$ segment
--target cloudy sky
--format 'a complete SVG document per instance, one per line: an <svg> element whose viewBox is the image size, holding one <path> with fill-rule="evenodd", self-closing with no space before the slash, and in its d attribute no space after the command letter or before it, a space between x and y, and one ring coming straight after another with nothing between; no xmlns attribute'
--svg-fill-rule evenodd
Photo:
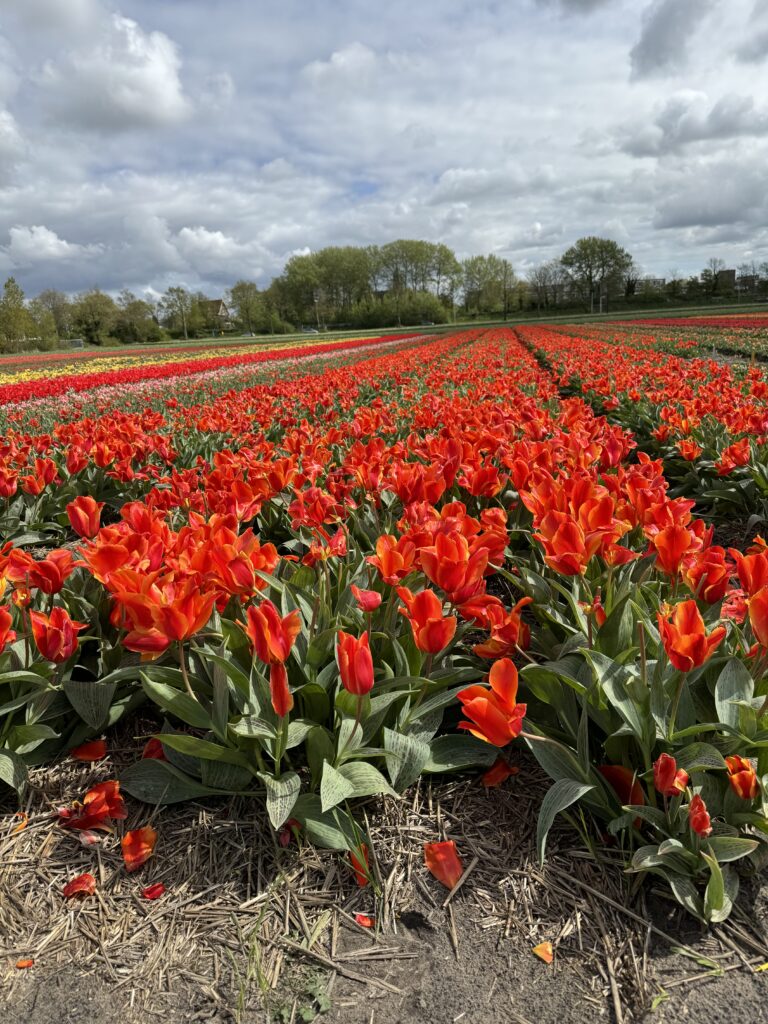
<svg viewBox="0 0 768 1024"><path fill-rule="evenodd" d="M331 244L365 244L412 236L448 243L460 256L492 251L511 259L519 272L562 251L583 233L607 234L629 248L648 273L697 272L711 255L732 264L768 256L768 0L388 0L55 0L0 0L0 276L13 273L31 295L49 285L72 292L92 286L160 291L177 282L215 294L241 276L267 283L291 254Z"/></svg>

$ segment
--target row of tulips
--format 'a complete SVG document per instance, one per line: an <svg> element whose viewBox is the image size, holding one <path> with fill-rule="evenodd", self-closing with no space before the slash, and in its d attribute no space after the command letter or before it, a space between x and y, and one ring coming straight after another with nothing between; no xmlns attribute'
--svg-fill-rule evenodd
<svg viewBox="0 0 768 1024"><path fill-rule="evenodd" d="M301 379L232 392L211 403L116 420L147 448L108 460L97 422L73 422L47 437L13 436L7 450L12 472L41 478L34 500L69 543L42 556L22 541L2 549L0 572L5 590L0 681L9 696L0 707L0 778L23 787L28 767L99 736L140 705L158 708L153 745L119 780L124 792L154 804L239 792L261 796L280 841L298 832L315 843L349 850L364 874L367 841L354 816L354 799L403 793L421 774L482 767L497 785L511 774L506 746L524 743L554 780L538 822L541 856L555 815L564 813L587 829L589 842L620 844L631 870L662 875L685 906L702 918L720 921L733 907L741 869L760 863L766 830L768 610L768 554L760 541L746 555L713 545L712 531L693 516L693 501L671 495L660 461L638 451L635 437L577 397L559 398L556 380L508 330L461 333L413 350L407 349ZM578 801L590 817L572 813Z"/></svg>

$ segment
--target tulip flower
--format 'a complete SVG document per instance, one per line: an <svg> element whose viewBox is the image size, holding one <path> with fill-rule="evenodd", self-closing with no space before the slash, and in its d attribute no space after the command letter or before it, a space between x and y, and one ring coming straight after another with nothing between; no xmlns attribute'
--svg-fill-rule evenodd
<svg viewBox="0 0 768 1024"><path fill-rule="evenodd" d="M10 610L4 607L0 607L0 654L2 654L7 644L12 643L16 638L16 632L10 628L12 623L12 615Z"/></svg>
<svg viewBox="0 0 768 1024"><path fill-rule="evenodd" d="M91 495L80 495L66 506L66 512L72 529L79 537L89 539L94 537L99 532L101 511L104 506L104 502L97 502Z"/></svg>
<svg viewBox="0 0 768 1024"><path fill-rule="evenodd" d="M415 595L406 587L398 587L397 592L406 605L399 608L399 612L409 620L417 648L426 654L436 654L443 650L452 639L456 631L457 621L455 616L443 617L443 603L432 590L425 590Z"/></svg>
<svg viewBox="0 0 768 1024"><path fill-rule="evenodd" d="M689 774L682 769L678 769L675 758L666 753L662 753L653 765L653 779L656 790L666 797L675 797L684 792L689 782Z"/></svg>
<svg viewBox="0 0 768 1024"><path fill-rule="evenodd" d="M460 603L475 595L480 585L488 563L488 551L481 548L470 554L470 547L466 537L457 531L449 533L438 533L433 546L421 548L419 555L422 568L429 580L448 594L452 603Z"/></svg>
<svg viewBox="0 0 768 1024"><path fill-rule="evenodd" d="M251 641L252 649L259 659L266 664L285 663L296 639L301 630L301 620L298 612L294 610L282 619L274 603L265 599L258 607L252 606L246 610L247 624L237 622Z"/></svg>
<svg viewBox="0 0 768 1024"><path fill-rule="evenodd" d="M527 709L526 705L516 703L518 684L518 672L513 662L507 657L494 663L489 674L490 689L478 684L469 687L457 693L464 715L470 720L459 722L459 728L465 729L478 738L500 748L505 746L520 734Z"/></svg>
<svg viewBox="0 0 768 1024"><path fill-rule="evenodd" d="M294 699L289 687L287 672L284 663L276 662L270 665L270 693L273 710L281 718L285 717L293 709Z"/></svg>
<svg viewBox="0 0 768 1024"><path fill-rule="evenodd" d="M464 872L464 867L453 840L441 842L424 844L425 865L432 875L445 886L452 890L460 880Z"/></svg>
<svg viewBox="0 0 768 1024"><path fill-rule="evenodd" d="M352 593L359 608L364 612L371 613L380 607L382 601L382 597L377 591L360 589L353 583L350 588Z"/></svg>
<svg viewBox="0 0 768 1024"><path fill-rule="evenodd" d="M368 633L364 632L359 639L339 629L338 635L337 658L342 684L349 693L360 697L370 692L374 683L374 674L372 658L369 646Z"/></svg>
<svg viewBox="0 0 768 1024"><path fill-rule="evenodd" d="M645 795L643 789L634 772L630 769L622 765L600 765L597 769L613 789L622 805L641 805L645 803ZM636 828L640 823L639 817L635 822Z"/></svg>
<svg viewBox="0 0 768 1024"><path fill-rule="evenodd" d="M700 795L696 794L691 800L689 808L689 821L691 829L700 837L705 838L709 836L712 831L711 820L704 801Z"/></svg>
<svg viewBox="0 0 768 1024"><path fill-rule="evenodd" d="M414 561L416 550L414 542L404 537L399 539L392 535L383 535L376 541L376 555L367 557L366 561L377 569L385 583L395 585L416 568Z"/></svg>
<svg viewBox="0 0 768 1024"><path fill-rule="evenodd" d="M86 624L73 621L65 609L58 606L53 608L49 616L34 610L30 611L31 627L36 646L44 658L58 664L65 662L70 658L77 648L78 643L77 634L86 628Z"/></svg>
<svg viewBox="0 0 768 1024"><path fill-rule="evenodd" d="M768 585L762 587L752 596L747 600L747 604L752 631L758 643L764 648L768 648Z"/></svg>
<svg viewBox="0 0 768 1024"><path fill-rule="evenodd" d="M157 831L150 826L145 826L139 829L127 832L121 841L121 847L126 868L129 872L134 872L143 866L152 855L157 841Z"/></svg>
<svg viewBox="0 0 768 1024"><path fill-rule="evenodd" d="M659 629L664 648L673 666L684 673L704 664L721 643L726 634L726 627L718 626L707 635L703 619L694 600L688 600L675 605L670 611L660 610L657 617Z"/></svg>
<svg viewBox="0 0 768 1024"><path fill-rule="evenodd" d="M749 759L736 755L725 757L730 784L736 795L745 800L754 800L759 792L759 785L756 772L754 767Z"/></svg>
<svg viewBox="0 0 768 1024"><path fill-rule="evenodd" d="M96 879L91 873L85 873L76 877L66 884L63 889L63 896L68 899L78 895L84 897L95 894L96 889Z"/></svg>

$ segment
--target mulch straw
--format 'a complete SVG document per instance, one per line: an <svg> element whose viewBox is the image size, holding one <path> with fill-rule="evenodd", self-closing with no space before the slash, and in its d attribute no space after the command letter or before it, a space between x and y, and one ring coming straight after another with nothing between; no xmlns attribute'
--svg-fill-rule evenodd
<svg viewBox="0 0 768 1024"><path fill-rule="evenodd" d="M370 989L397 998L403 995L402 980L392 981L397 962L419 955L400 941L402 915L418 907L442 916L459 962L468 927L494 931L498 939L528 953L543 940L553 944L556 964L541 970L567 970L580 997L600 1008L608 1004L618 1024L631 1023L659 992L696 983L718 971L749 970L768 961L768 944L758 925L737 908L730 921L696 939L695 951L675 937L674 927L696 934L684 914L648 916L647 898L667 914L675 909L647 885L633 897L636 878L622 873L619 853L602 847L599 864L567 826L558 823L550 837L548 862L541 868L534 851L537 811L548 782L535 764L523 757L520 772L498 789L485 791L476 779L421 782L401 800L372 800L359 811L372 841L371 868L381 893L358 887L346 862L336 854L308 847L280 849L258 801L196 802L155 809L128 799L129 819L98 846L87 848L54 821L56 808L79 797L94 783L119 774L120 765L136 759L137 742L127 738L125 749L110 752L111 761L93 766L66 760L32 773L32 788L23 808L30 820L20 832L14 805L0 819L0 950L5 996L13 1002L35 974L67 970L74 981L99 979L141 1014L158 1014L191 989L218 1006L258 1007L290 990L291 974L305 964L325 974L331 991L338 975L359 988L361 1005ZM467 868L454 892L447 895L423 868L423 843L454 838ZM129 876L121 860L119 834L151 822L160 834L155 854L142 871ZM64 883L83 871L92 871L98 881L97 895L80 901L62 899ZM683 947L672 974L657 977L653 949ZM167 892L155 902L142 899L143 887L163 881ZM376 917L370 930L354 922L358 911ZM19 958L34 958L33 970L16 970Z"/></svg>

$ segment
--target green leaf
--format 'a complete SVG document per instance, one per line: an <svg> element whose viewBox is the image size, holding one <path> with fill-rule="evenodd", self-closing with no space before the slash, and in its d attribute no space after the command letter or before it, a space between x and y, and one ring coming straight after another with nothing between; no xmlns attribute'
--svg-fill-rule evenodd
<svg viewBox="0 0 768 1024"><path fill-rule="evenodd" d="M20 794L28 781L28 769L22 758L13 751L6 749L0 749L0 780L14 789Z"/></svg>
<svg viewBox="0 0 768 1024"><path fill-rule="evenodd" d="M493 764L499 754L498 748L471 735L449 734L430 741L429 747L429 758L423 770L432 773L450 772L470 768L485 768Z"/></svg>
<svg viewBox="0 0 768 1024"><path fill-rule="evenodd" d="M602 688L611 704L635 736L642 741L646 730L646 718L631 695L628 686L631 676L627 668L597 651L590 651L585 649L582 653L592 666L595 680Z"/></svg>
<svg viewBox="0 0 768 1024"><path fill-rule="evenodd" d="M192 727L202 729L212 729L212 721L203 707L192 697L168 684L154 681L142 672L141 676L143 689L152 700L166 711Z"/></svg>
<svg viewBox="0 0 768 1024"><path fill-rule="evenodd" d="M299 796L301 786L299 776L294 772L290 771L285 773L278 779L266 773L259 773L259 778L264 782L266 789L266 804L268 816L274 829L278 830L289 817Z"/></svg>
<svg viewBox="0 0 768 1024"><path fill-rule="evenodd" d="M730 658L726 663L719 676L715 685L715 703L719 720L723 723L737 729L740 724L740 708L734 701L751 700L754 692L754 681L747 667L738 658Z"/></svg>
<svg viewBox="0 0 768 1024"><path fill-rule="evenodd" d="M677 900L692 914L700 919L704 920L704 905L702 900L697 891L695 886L689 877L681 875L673 875L668 878L670 886Z"/></svg>
<svg viewBox="0 0 768 1024"><path fill-rule="evenodd" d="M569 807L588 792L593 789L593 785L566 778L556 781L546 794L541 805L537 827L537 850L540 863L544 862L547 837L556 816Z"/></svg>
<svg viewBox="0 0 768 1024"><path fill-rule="evenodd" d="M726 765L722 755L713 745L702 742L695 742L675 752L675 757L678 768L682 769L689 773L697 771L725 769Z"/></svg>
<svg viewBox="0 0 768 1024"><path fill-rule="evenodd" d="M721 837L713 836L708 839L708 847L719 863L725 863L735 861L751 854L758 848L759 843L751 839L736 837Z"/></svg>
<svg viewBox="0 0 768 1024"><path fill-rule="evenodd" d="M292 749L301 744L307 737L311 730L316 726L312 720L296 719L289 723L287 736L286 749Z"/></svg>
<svg viewBox="0 0 768 1024"><path fill-rule="evenodd" d="M590 776L584 772L578 759L570 749L564 745L555 741L526 740L528 747L544 771L555 781L562 779L580 779L586 782ZM526 722L527 731L533 735L542 735L531 723Z"/></svg>
<svg viewBox="0 0 768 1024"><path fill-rule="evenodd" d="M204 796L230 796L230 792L223 792L199 783L168 762L155 759L141 759L124 770L120 780L123 787L129 794L145 802L160 805L176 803Z"/></svg>
<svg viewBox="0 0 768 1024"><path fill-rule="evenodd" d="M259 739L274 740L276 736L276 731L273 725L261 718L254 715L247 715L230 725L230 729L236 736L248 739Z"/></svg>
<svg viewBox="0 0 768 1024"><path fill-rule="evenodd" d="M323 766L323 770L320 789L321 807L322 813L326 812L345 800L354 796L354 785L334 768L332 764L326 761Z"/></svg>
<svg viewBox="0 0 768 1024"><path fill-rule="evenodd" d="M424 769L430 757L430 747L425 743L411 736L402 734L386 727L383 731L383 745L387 752L386 759L387 770L393 786L398 792L402 792L416 780Z"/></svg>
<svg viewBox="0 0 768 1024"><path fill-rule="evenodd" d="M374 795L398 796L378 769L364 761L356 761L343 764L338 771L354 788L353 796L357 798Z"/></svg>
<svg viewBox="0 0 768 1024"><path fill-rule="evenodd" d="M253 783L253 775L251 770L220 761L202 759L198 762L200 773L200 780L204 786L208 786L220 791L225 791L229 793L239 793L247 789Z"/></svg>
<svg viewBox="0 0 768 1024"><path fill-rule="evenodd" d="M63 686L64 693L77 714L89 725L94 729L98 729L106 722L117 687L117 683L90 682L69 679L64 681Z"/></svg>
<svg viewBox="0 0 768 1024"><path fill-rule="evenodd" d="M725 894L723 874L717 859L712 855L702 850L701 855L710 868L710 878L705 891L704 902L704 909L705 915L709 920L713 913L722 910Z"/></svg>
<svg viewBox="0 0 768 1024"><path fill-rule="evenodd" d="M323 726L317 725L311 730L306 739L306 750L307 760L312 776L313 787L317 786L322 775L324 762L330 762L334 760L336 747L333 737Z"/></svg>
<svg viewBox="0 0 768 1024"><path fill-rule="evenodd" d="M155 738L159 739L163 745L186 755L206 760L217 761L237 766L256 773L247 755L241 751L231 748L200 738L177 732L156 734Z"/></svg>
<svg viewBox="0 0 768 1024"><path fill-rule="evenodd" d="M346 813L338 808L323 813L320 798L317 794L300 794L293 809L293 816L303 825L308 839L317 846L334 850L344 850L356 848L359 842L354 824Z"/></svg>

